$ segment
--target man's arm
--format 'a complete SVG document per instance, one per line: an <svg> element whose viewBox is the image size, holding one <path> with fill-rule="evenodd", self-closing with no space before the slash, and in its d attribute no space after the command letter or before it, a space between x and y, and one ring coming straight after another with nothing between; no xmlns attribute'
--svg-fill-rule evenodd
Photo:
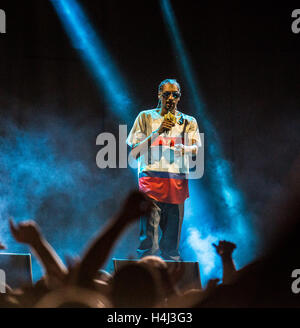
<svg viewBox="0 0 300 328"><path fill-rule="evenodd" d="M130 193L120 211L107 226L91 244L89 248L88 248L79 265L75 270L75 277L71 278L74 281L81 285L89 284L92 280L97 272L104 264L114 244L122 233L129 225L137 220L141 215L148 215L151 211L153 206L153 202L149 200L145 194L139 191L135 191Z"/></svg>
<svg viewBox="0 0 300 328"><path fill-rule="evenodd" d="M51 246L47 241L42 235L36 222L31 220L16 224L10 218L10 229L12 234L16 241L29 245L45 269L47 277L50 282L54 279L57 283L57 281L62 281L65 277L67 273L67 270L59 257Z"/></svg>
<svg viewBox="0 0 300 328"><path fill-rule="evenodd" d="M135 121L132 129L127 140L128 145L132 147L131 155L136 159L147 152L151 145L157 138L161 134L166 131L168 131L176 124L168 119L164 119L159 128L154 131L148 136L146 137L145 133L145 129L144 125L146 124L144 116L140 114Z"/></svg>
<svg viewBox="0 0 300 328"><path fill-rule="evenodd" d="M137 158L147 152L151 145L159 136L161 134L166 131L169 131L175 124L171 121L167 119L164 119L164 120L159 128L152 132L149 136L139 143L134 146L133 147L131 153L134 158Z"/></svg>
<svg viewBox="0 0 300 328"><path fill-rule="evenodd" d="M175 155L180 156L187 154L185 155L193 156L197 155L198 151L198 150L201 146L201 139L198 127L197 121L193 118L192 119L188 131L184 133L184 144L177 144L174 146L175 150Z"/></svg>
<svg viewBox="0 0 300 328"><path fill-rule="evenodd" d="M198 155L197 154L199 146L200 147L199 143L195 140L192 140L192 145L188 146L190 145L177 144L174 146L175 150L175 155L180 156L186 154L190 156Z"/></svg>
<svg viewBox="0 0 300 328"><path fill-rule="evenodd" d="M132 146L131 155L136 159L142 155L143 155L146 153L153 142L155 140L156 140L159 135L158 130L158 129L154 131L149 135L149 136L140 142Z"/></svg>
<svg viewBox="0 0 300 328"><path fill-rule="evenodd" d="M232 253L236 247L235 243L228 242L224 240L225 241L220 241L218 245L213 244L218 254L221 256L223 269L223 284L227 284L231 283L231 282L234 277L236 273L236 269L232 258Z"/></svg>

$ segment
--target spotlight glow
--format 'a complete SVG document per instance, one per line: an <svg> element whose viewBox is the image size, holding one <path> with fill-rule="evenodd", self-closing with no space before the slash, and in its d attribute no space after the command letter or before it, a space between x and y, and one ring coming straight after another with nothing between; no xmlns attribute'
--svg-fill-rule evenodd
<svg viewBox="0 0 300 328"><path fill-rule="evenodd" d="M189 91L195 112L196 117L200 119L205 135L205 140L207 141L206 152L207 165L205 169L205 173L209 179L210 190L204 190L199 184L191 189L191 197L195 200L194 210L199 213L197 206L202 206L199 202L207 201L206 193L210 192L210 203L207 207L207 212L200 211L204 218L199 225L199 215L185 215L186 226L183 230L183 238L190 247L200 263L200 268L203 274L202 281L206 281L210 278L214 278L218 275L220 271L215 260L215 251L213 246L207 244L213 241L225 239L237 243L237 255L235 259L238 268L250 262L254 258L257 244L257 237L251 223L251 215L247 212L242 193L234 184L231 169L229 162L225 160L218 134L206 112L193 71L190 60L184 45L178 26L177 21L169 0L160 0L161 8L174 50L185 81ZM220 213L214 214L214 203L223 205ZM225 223L226 228L218 229L216 222L221 222ZM221 213L222 217L218 217Z"/></svg>
<svg viewBox="0 0 300 328"><path fill-rule="evenodd" d="M50 0L55 9L62 23L64 28L72 42L73 47L76 49L94 77L100 89L100 91L109 106L109 109L115 113L120 119L126 122L131 119L130 111L132 104L126 84L114 63L111 55L106 49L105 45L96 34L93 28L83 10L76 0Z"/></svg>

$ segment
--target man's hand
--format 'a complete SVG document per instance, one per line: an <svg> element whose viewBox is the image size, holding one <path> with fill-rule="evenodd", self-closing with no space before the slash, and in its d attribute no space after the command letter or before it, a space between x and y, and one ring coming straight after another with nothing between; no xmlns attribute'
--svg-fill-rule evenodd
<svg viewBox="0 0 300 328"><path fill-rule="evenodd" d="M215 248L217 252L220 256L231 256L232 254L232 253L236 247L237 246L233 243L224 240L219 242L219 245L214 244L214 243L212 244Z"/></svg>
<svg viewBox="0 0 300 328"><path fill-rule="evenodd" d="M30 245L34 244L40 240L41 236L41 234L36 223L32 220L27 221L17 224L14 223L12 219L9 220L10 228L11 232L16 241Z"/></svg>
<svg viewBox="0 0 300 328"><path fill-rule="evenodd" d="M6 246L4 245L0 242L0 250L2 250L6 249Z"/></svg>
<svg viewBox="0 0 300 328"><path fill-rule="evenodd" d="M190 146L181 144L175 144L174 146L174 150L175 156L181 156L185 154L192 155L197 153L197 145L194 145L196 144Z"/></svg>
<svg viewBox="0 0 300 328"><path fill-rule="evenodd" d="M125 201L121 210L121 216L125 218L126 218L127 222L134 221L140 217L140 216L149 215L154 205L152 201L147 197L145 193L138 191L134 191L129 194L129 195Z"/></svg>
<svg viewBox="0 0 300 328"><path fill-rule="evenodd" d="M182 144L175 144L174 146L174 150L175 156L182 156L184 153L185 146Z"/></svg>
<svg viewBox="0 0 300 328"><path fill-rule="evenodd" d="M168 119L164 118L164 120L160 126L158 130L158 133L161 134L166 131L169 131L174 125L175 127L175 123Z"/></svg>

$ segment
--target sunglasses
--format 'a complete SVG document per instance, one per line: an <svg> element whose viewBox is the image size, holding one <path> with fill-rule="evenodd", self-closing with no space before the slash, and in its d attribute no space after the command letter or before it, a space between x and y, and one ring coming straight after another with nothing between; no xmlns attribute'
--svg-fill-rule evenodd
<svg viewBox="0 0 300 328"><path fill-rule="evenodd" d="M169 97L172 93L173 98L177 99L178 98L179 98L181 94L179 94L181 93L176 91L170 92L171 91L167 91L162 94L162 95L165 99L169 98Z"/></svg>

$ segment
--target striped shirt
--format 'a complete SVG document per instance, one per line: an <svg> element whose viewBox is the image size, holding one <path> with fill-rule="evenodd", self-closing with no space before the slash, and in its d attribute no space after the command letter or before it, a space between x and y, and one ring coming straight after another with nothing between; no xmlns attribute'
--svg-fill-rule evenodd
<svg viewBox="0 0 300 328"><path fill-rule="evenodd" d="M192 145L192 140L194 140L199 144L201 144L200 136L198 126L196 119L180 112L176 110L175 114L176 120L176 125L170 131L162 133L153 142L149 143L147 152L138 158L139 189L144 192L151 198L160 202L176 204L182 204L189 196L188 182L189 164L189 155L175 156L174 151L174 145L179 144ZM158 129L163 121L165 117L160 115L160 108L141 111L136 119L127 139L128 146L134 147L150 135L154 131Z"/></svg>

